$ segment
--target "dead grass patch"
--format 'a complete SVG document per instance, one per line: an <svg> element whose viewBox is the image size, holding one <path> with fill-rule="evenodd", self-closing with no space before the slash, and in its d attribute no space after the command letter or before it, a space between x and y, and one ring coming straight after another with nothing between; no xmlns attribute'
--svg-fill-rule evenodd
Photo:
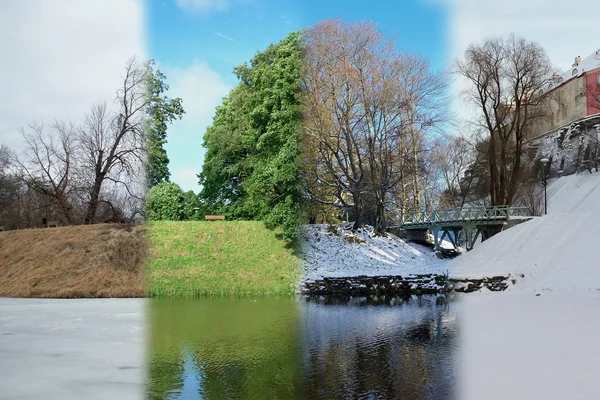
<svg viewBox="0 0 600 400"><path fill-rule="evenodd" d="M104 224L98 225L77 226L48 229L34 229L0 232L0 296L15 297L71 298L94 297L143 297L145 293L144 264L148 250L144 227L140 225L125 225Z"/></svg>

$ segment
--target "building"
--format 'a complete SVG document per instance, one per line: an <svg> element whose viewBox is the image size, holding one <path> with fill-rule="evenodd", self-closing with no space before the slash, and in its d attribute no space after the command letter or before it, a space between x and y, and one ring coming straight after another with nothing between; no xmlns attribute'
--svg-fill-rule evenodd
<svg viewBox="0 0 600 400"><path fill-rule="evenodd" d="M575 121L600 113L600 49L582 60L578 55L570 68L561 74L555 74L552 78L543 94L545 100L541 106L547 117L540 119L530 137L533 139L550 133Z"/></svg>
<svg viewBox="0 0 600 400"><path fill-rule="evenodd" d="M546 100L544 105L548 117L540 119L532 135L526 143L526 149L532 161L546 158L550 160L547 172L552 176L568 175L582 171L598 170L600 163L600 49L583 60L578 56L570 69L559 75L554 75L544 95Z"/></svg>

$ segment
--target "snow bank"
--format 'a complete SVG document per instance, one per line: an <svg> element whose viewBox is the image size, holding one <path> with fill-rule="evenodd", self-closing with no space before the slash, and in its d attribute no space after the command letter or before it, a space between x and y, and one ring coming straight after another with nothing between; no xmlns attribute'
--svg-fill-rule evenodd
<svg viewBox="0 0 600 400"><path fill-rule="evenodd" d="M369 276L386 275L406 275L431 273L438 274L445 273L448 261L437 258L431 249L417 244L410 244L392 235L388 237L372 236L368 230L353 233L339 225L335 226L335 230L328 230L328 225L306 225L303 229L301 255L304 264L305 280L313 280L325 277L343 277L363 275Z"/></svg>
<svg viewBox="0 0 600 400"><path fill-rule="evenodd" d="M597 243L598 235L597 231L600 224L600 173L590 174L586 173L557 179L550 182L548 188L548 215L523 223L503 232L476 246L474 250L461 256L450 262L451 276L459 278L476 278L510 274L512 279L516 279L516 284L510 286L508 291L535 293L556 291L585 293L600 297L600 264Z"/></svg>
<svg viewBox="0 0 600 400"><path fill-rule="evenodd" d="M600 265L597 242L600 219L600 173L584 173L552 180L548 187L548 215L519 225L501 233L475 246L474 250L450 262L451 275L469 277L511 274L516 283L503 292L490 293L485 288L479 293L462 295L458 316L461 332L460 399L585 399L598 398L597 378L600 349L597 344L597 333L600 329Z"/></svg>
<svg viewBox="0 0 600 400"><path fill-rule="evenodd" d="M539 297L525 293L489 292L463 295L458 308L458 320L460 328L460 356L459 360L460 374L458 398L466 400L543 399L547 400L572 399L598 399L598 361L600 357L600 348L597 344L600 325L600 302L568 294L554 293L550 295L543 294Z"/></svg>

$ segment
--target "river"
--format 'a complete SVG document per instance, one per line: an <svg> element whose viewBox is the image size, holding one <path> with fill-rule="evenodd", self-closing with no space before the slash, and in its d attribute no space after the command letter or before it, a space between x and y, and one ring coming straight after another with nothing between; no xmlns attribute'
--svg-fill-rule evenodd
<svg viewBox="0 0 600 400"><path fill-rule="evenodd" d="M407 299L394 298L308 297L286 298L171 300L154 299L149 301L149 321L147 379L148 399L351 399L453 399L457 378L455 361L458 342L454 303L443 296L414 296Z"/></svg>

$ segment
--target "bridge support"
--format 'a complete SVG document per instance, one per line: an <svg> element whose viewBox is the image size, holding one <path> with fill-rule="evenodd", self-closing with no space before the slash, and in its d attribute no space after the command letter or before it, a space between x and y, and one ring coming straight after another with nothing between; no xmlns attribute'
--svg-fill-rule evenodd
<svg viewBox="0 0 600 400"><path fill-rule="evenodd" d="M501 232L504 225L483 225L479 226L471 225L466 225L464 228L466 239L466 250L468 251L472 250L479 236L481 235L481 240L482 242L488 239L497 233Z"/></svg>
<svg viewBox="0 0 600 400"><path fill-rule="evenodd" d="M441 245L444 240L447 239L451 242L455 250L458 251L459 246L458 233L461 229L456 227L449 227L437 226L433 225L431 228L432 235L434 236L434 251L441 251ZM442 232L442 236L438 238L440 232Z"/></svg>
<svg viewBox="0 0 600 400"><path fill-rule="evenodd" d="M466 248L467 252L468 251L472 250L477 239L480 233L480 230L475 226L470 226L468 225L464 227L465 234Z"/></svg>
<svg viewBox="0 0 600 400"><path fill-rule="evenodd" d="M434 240L434 251L439 251L440 249L440 241L438 237L439 236L440 228L439 226L434 226L436 225L432 226L430 230L433 236Z"/></svg>

